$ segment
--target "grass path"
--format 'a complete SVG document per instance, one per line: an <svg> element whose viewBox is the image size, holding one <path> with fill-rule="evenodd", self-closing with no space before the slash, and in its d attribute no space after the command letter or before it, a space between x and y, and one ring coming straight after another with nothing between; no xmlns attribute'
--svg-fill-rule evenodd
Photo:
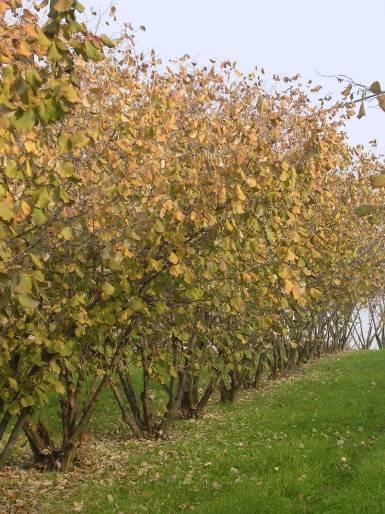
<svg viewBox="0 0 385 514"><path fill-rule="evenodd" d="M160 514L194 511L200 514L301 514L385 514L385 352L361 352L325 360L307 367L304 377L282 382L261 392L245 393L237 406L213 407L204 420L178 423L179 436L173 440L159 443L116 442L107 458L113 466L101 467L94 476L65 494L45 497L41 505L43 514L94 513L137 513L144 512Z"/></svg>

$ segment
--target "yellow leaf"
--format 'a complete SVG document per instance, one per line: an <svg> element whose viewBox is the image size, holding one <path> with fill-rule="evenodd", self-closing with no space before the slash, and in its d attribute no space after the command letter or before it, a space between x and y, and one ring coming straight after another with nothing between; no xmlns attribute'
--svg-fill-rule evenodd
<svg viewBox="0 0 385 514"><path fill-rule="evenodd" d="M30 140L26 140L28 141L25 141L24 145L27 151L27 152L32 153L30 152L35 152L37 148L36 145L36 143Z"/></svg>
<svg viewBox="0 0 385 514"><path fill-rule="evenodd" d="M351 92L352 88L352 84L349 84L341 93L343 96L348 97Z"/></svg>
<svg viewBox="0 0 385 514"><path fill-rule="evenodd" d="M385 173L380 173L382 174L372 175L370 178L371 185L375 188L381 188L385 187Z"/></svg>
<svg viewBox="0 0 385 514"><path fill-rule="evenodd" d="M20 208L21 212L26 216L28 216L31 212L31 208L29 204L25 201L21 201Z"/></svg>
<svg viewBox="0 0 385 514"><path fill-rule="evenodd" d="M71 139L72 145L78 148L82 148L86 146L89 142L89 138L81 131L76 131L71 137Z"/></svg>
<svg viewBox="0 0 385 514"><path fill-rule="evenodd" d="M294 285L290 280L285 280L284 283L284 290L287 295L288 295L293 291Z"/></svg>
<svg viewBox="0 0 385 514"><path fill-rule="evenodd" d="M385 95L382 95L378 97L377 96L377 100L380 107L384 112L385 110Z"/></svg>
<svg viewBox="0 0 385 514"><path fill-rule="evenodd" d="M237 184L236 189L237 195L240 201L245 201L246 199L246 197L241 188L239 185L240 184Z"/></svg>
<svg viewBox="0 0 385 514"><path fill-rule="evenodd" d="M4 220L5 221L9 221L13 218L13 214L12 211L7 203L3 201L4 202L0 202L0 218Z"/></svg>
<svg viewBox="0 0 385 514"><path fill-rule="evenodd" d="M106 282L102 285L103 296L108 297L114 294L115 290L115 289L110 283Z"/></svg>
<svg viewBox="0 0 385 514"><path fill-rule="evenodd" d="M171 262L173 264L178 264L179 260L178 256L173 252L171 252L168 257L169 262Z"/></svg>
<svg viewBox="0 0 385 514"><path fill-rule="evenodd" d="M60 232L59 236L64 239L67 240L71 240L73 237L72 229L70 227L66 227Z"/></svg>
<svg viewBox="0 0 385 514"><path fill-rule="evenodd" d="M359 120L360 119L365 116L366 113L365 110L364 102L361 102L359 112L357 116Z"/></svg>
<svg viewBox="0 0 385 514"><path fill-rule="evenodd" d="M232 205L234 214L243 214L245 212L241 202L237 201L234 201Z"/></svg>
<svg viewBox="0 0 385 514"><path fill-rule="evenodd" d="M177 378L178 375L176 370L174 366L170 367L169 371L169 375L174 378Z"/></svg>
<svg viewBox="0 0 385 514"><path fill-rule="evenodd" d="M183 222L185 218L185 216L182 211L177 211L175 215L176 219L181 222Z"/></svg>
<svg viewBox="0 0 385 514"><path fill-rule="evenodd" d="M54 0L52 3L53 8L58 12L63 12L67 11L73 6L74 0Z"/></svg>
<svg viewBox="0 0 385 514"><path fill-rule="evenodd" d="M295 262L298 258L296 254L290 249L288 249L286 257L286 261L291 262Z"/></svg>
<svg viewBox="0 0 385 514"><path fill-rule="evenodd" d="M19 389L17 381L13 378L12 377L8 377L8 382L10 386L14 391L18 391Z"/></svg>
<svg viewBox="0 0 385 514"><path fill-rule="evenodd" d="M376 94L380 94L382 91L381 86L379 81L375 81L369 86L369 90L373 93Z"/></svg>
<svg viewBox="0 0 385 514"><path fill-rule="evenodd" d="M322 293L319 290L315 288L310 288L309 291L310 296L315 299L322 297Z"/></svg>

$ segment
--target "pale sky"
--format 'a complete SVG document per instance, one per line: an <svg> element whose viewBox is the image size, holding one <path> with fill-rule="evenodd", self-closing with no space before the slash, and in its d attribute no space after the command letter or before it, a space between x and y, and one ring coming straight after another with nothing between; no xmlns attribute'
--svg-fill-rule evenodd
<svg viewBox="0 0 385 514"><path fill-rule="evenodd" d="M310 79L325 86L324 93L333 93L340 99L341 86L334 78L328 79L320 77L318 73L329 75L344 74L352 77L358 82L369 84L378 79L385 89L384 45L385 41L385 0L318 0L122 0L116 0L118 19L122 22L130 22L136 27L143 24L147 30L138 34L137 47L145 49L154 48L164 60L177 57L187 53L201 62L210 57L220 60L238 61L238 69L244 72L250 71L255 65L262 66L270 73L293 75L298 72L305 79ZM367 107L367 117L349 122L348 132L352 142L365 144L372 139L377 139L380 151L385 152L385 114L376 107ZM110 4L110 0L82 0L83 5L103 12Z"/></svg>

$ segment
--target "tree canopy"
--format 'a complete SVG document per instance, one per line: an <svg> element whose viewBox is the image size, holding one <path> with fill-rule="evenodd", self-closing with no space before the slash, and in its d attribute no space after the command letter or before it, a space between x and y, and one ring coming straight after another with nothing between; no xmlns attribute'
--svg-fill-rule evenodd
<svg viewBox="0 0 385 514"><path fill-rule="evenodd" d="M229 62L200 67L185 57L166 67L153 52L147 55L136 51L129 31L115 42L105 36L94 36L78 18L83 6L72 0L51 2L48 18L43 24L37 12L22 7L22 2L0 0L0 168L0 439L3 443L0 464L4 464L20 433L24 431L37 464L51 468L68 468L73 462L102 391L111 387L129 432L138 437L163 437L176 417L198 417L216 390L224 401L234 400L240 387L257 386L265 369L274 376L325 352L337 351L347 345L352 312L383 289L384 240L370 207L383 205L383 193L370 187L372 171L382 169L376 157L363 149L349 146L344 131L345 105L311 101L311 90L300 85L296 78L277 77L275 91L268 90L258 73L243 75ZM62 431L59 443L39 419L39 410L51 397L58 401ZM142 387L138 392L132 382L132 369L141 369Z"/></svg>

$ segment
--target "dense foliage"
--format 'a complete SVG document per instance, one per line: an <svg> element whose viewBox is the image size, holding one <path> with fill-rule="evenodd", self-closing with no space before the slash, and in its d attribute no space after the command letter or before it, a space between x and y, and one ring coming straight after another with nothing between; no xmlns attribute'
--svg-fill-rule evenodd
<svg viewBox="0 0 385 514"><path fill-rule="evenodd" d="M297 78L277 79L270 93L257 73L244 76L230 63L201 67L185 58L166 68L152 55L136 54L130 33L124 33L115 48L109 37L92 35L76 17L82 6L75 0L52 1L47 21L43 26L32 10L21 9L21 2L0 0L1 21L0 132L0 285L1 289L0 376L0 465L5 463L20 433L24 430L37 464L48 468L66 468L72 464L102 391L111 387L130 433L137 437L162 437L177 417L198 417L216 390L223 401L233 401L241 387L257 387L264 372L277 375L325 352L343 349L349 340L353 314L360 304L378 296L383 278L383 242L381 232L364 205L381 205L381 195L370 187L370 170L381 168L375 157L347 144L343 130L346 105L331 105L327 98L311 100L318 89L299 85ZM39 419L39 408L49 400L58 402L62 431L59 443ZM142 389L133 386L132 371L141 369Z"/></svg>

